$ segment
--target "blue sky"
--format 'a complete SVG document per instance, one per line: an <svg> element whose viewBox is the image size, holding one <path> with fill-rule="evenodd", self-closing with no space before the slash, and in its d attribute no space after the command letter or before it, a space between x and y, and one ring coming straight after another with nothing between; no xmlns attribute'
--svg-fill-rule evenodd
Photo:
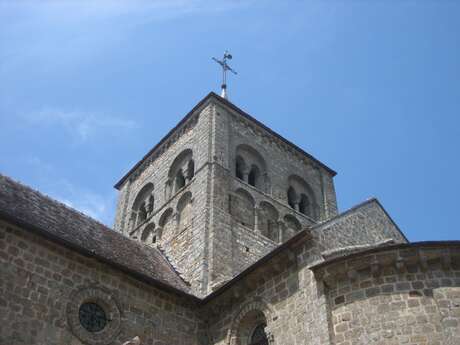
<svg viewBox="0 0 460 345"><path fill-rule="evenodd" d="M112 186L203 97L211 90L219 92L219 68L211 59L229 49L234 57L231 64L240 74L230 77L229 90L231 101L338 172L335 180L340 210L345 210L373 196L377 197L411 241L460 239L460 231L456 222L459 211L460 180L457 175L460 165L460 1L439 0L249 1L172 0L146 1L0 1L0 172L21 181L110 225L113 221L116 193Z"/></svg>

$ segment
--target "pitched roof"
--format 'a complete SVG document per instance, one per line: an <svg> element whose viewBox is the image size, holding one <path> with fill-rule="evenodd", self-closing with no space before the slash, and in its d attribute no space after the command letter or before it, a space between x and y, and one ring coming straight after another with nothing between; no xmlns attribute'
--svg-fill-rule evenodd
<svg viewBox="0 0 460 345"><path fill-rule="evenodd" d="M49 239L71 248L85 255L93 257L131 275L139 279L170 290L181 295L186 295L195 299L191 294L189 286L185 283L157 248L151 248L131 240L104 225L77 211L7 177L0 174L0 218L14 224L44 236Z"/></svg>
<svg viewBox="0 0 460 345"><path fill-rule="evenodd" d="M149 158L167 139L199 109L209 100L213 98L248 120L254 123L269 133L294 149L301 154L316 162L333 176L337 174L335 171L293 143L283 137L241 109L236 106L232 103L213 92L211 92L203 98L176 126L172 129L137 163L113 186L117 189L119 189L132 173L137 170L147 158Z"/></svg>

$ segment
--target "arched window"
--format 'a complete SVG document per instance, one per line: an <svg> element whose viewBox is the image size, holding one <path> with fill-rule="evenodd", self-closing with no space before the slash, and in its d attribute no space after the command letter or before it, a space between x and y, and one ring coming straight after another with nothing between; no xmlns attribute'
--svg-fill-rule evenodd
<svg viewBox="0 0 460 345"><path fill-rule="evenodd" d="M270 315L272 312L265 303L257 301L249 302L249 305L243 306L240 311L236 316L231 327L230 339L230 343L236 345L268 345L268 333L266 330L269 324L267 321L271 319ZM280 344L283 343L280 338Z"/></svg>
<svg viewBox="0 0 460 345"><path fill-rule="evenodd" d="M254 199L248 191L242 189L238 189L233 196L231 194L230 213L239 224L254 230L255 212L255 203Z"/></svg>
<svg viewBox="0 0 460 345"><path fill-rule="evenodd" d="M173 218L173 212L172 208L169 208L165 211L164 211L159 220L158 227L158 228L156 232L156 241L158 242L164 238L167 241L174 236L174 232L175 226Z"/></svg>
<svg viewBox="0 0 460 345"><path fill-rule="evenodd" d="M131 212L130 221L130 225L131 229L135 228L144 222L152 213L154 209L154 197L153 193L154 191L154 187L152 183L147 183L138 193L132 205Z"/></svg>
<svg viewBox="0 0 460 345"><path fill-rule="evenodd" d="M270 239L275 242L279 242L279 231L278 220L279 216L278 212L274 206L267 202L262 202L260 205L258 215L258 227L262 235Z"/></svg>
<svg viewBox="0 0 460 345"><path fill-rule="evenodd" d="M293 175L288 178L289 186L287 192L287 199L288 203L292 208L301 213L311 218L316 220L318 217L318 207L315 199L315 195L312 189L308 183L300 177L295 175Z"/></svg>
<svg viewBox="0 0 460 345"><path fill-rule="evenodd" d="M262 323L257 326L254 330L251 336L250 343L250 345L268 345L268 339L266 334L265 331L266 324Z"/></svg>
<svg viewBox="0 0 460 345"><path fill-rule="evenodd" d="M154 244L156 241L155 224L151 223L147 225L143 231L141 237L141 241L146 244Z"/></svg>
<svg viewBox="0 0 460 345"><path fill-rule="evenodd" d="M192 223L193 214L192 211L192 194L189 192L187 192L183 195L182 195L177 205L178 218L178 222L179 230L182 230L188 228Z"/></svg>
<svg viewBox="0 0 460 345"><path fill-rule="evenodd" d="M186 149L179 154L174 160L170 167L168 174L168 181L166 182L165 195L167 199L171 197L172 193L176 193L188 183L195 173L195 164L193 160L193 153L191 149Z"/></svg>
<svg viewBox="0 0 460 345"><path fill-rule="evenodd" d="M267 174L267 165L262 155L252 147L248 145L242 144L237 147L236 152L235 171L236 177L257 188L266 192L270 190L269 181Z"/></svg>

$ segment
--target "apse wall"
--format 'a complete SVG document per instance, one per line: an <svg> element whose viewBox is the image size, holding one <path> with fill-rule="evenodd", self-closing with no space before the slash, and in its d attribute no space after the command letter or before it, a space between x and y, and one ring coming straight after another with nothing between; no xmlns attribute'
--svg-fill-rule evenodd
<svg viewBox="0 0 460 345"><path fill-rule="evenodd" d="M460 242L439 242L435 243L404 244L388 247L333 260L314 267L316 278L324 282L325 292L328 301L330 330L332 343L338 345L383 344L451 345L460 344Z"/></svg>

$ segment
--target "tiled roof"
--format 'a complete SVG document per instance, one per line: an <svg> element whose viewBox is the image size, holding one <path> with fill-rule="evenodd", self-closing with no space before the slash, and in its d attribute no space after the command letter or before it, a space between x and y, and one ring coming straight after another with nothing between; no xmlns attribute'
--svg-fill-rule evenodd
<svg viewBox="0 0 460 345"><path fill-rule="evenodd" d="M180 294L191 295L189 287L179 276L158 249L152 248L131 240L91 218L75 210L5 176L0 175L0 218L20 226L30 231L37 232L52 240L65 245L86 255L94 257L147 282L171 289Z"/></svg>

